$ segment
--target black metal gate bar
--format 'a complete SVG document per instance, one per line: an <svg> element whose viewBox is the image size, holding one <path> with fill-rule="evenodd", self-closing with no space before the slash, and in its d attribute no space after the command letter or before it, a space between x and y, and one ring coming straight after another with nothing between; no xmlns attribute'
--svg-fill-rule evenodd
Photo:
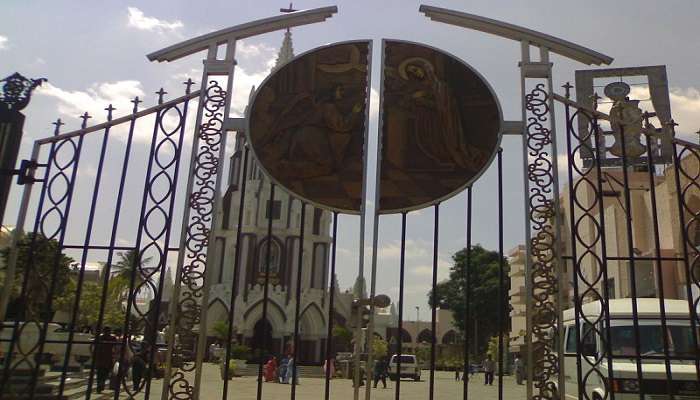
<svg viewBox="0 0 700 400"><path fill-rule="evenodd" d="M301 204L301 220L298 255L297 275L295 291L295 299L294 326L292 351L293 365L294 369L296 369L296 365L298 365L297 350L299 347L299 323L301 299L301 287L302 283L303 261L304 240L305 228L305 218L306 203L300 200ZM296 379L292 379L290 399L295 400L296 398ZM292 377L296 378L296 370L292 371Z"/></svg>
<svg viewBox="0 0 700 400"><path fill-rule="evenodd" d="M398 326L396 335L398 343L398 353L396 371L396 378L395 400L400 400L400 385L401 381L400 377L401 365L401 356L403 353L403 315L404 295L405 261L405 249L406 227L406 211L401 212L401 231L400 254L399 296L398 303Z"/></svg>
<svg viewBox="0 0 700 400"><path fill-rule="evenodd" d="M158 238L154 238L153 242L158 248L163 256L157 269L150 271L146 284L150 283L150 276L159 270L159 279L157 288L155 292L155 309L147 311L144 321L148 324L148 316L152 319L150 323L153 330L149 342L150 347L148 356L149 366L146 377L145 400L149 399L152 379L154 375L154 369L157 347L157 337L164 283L166 275L168 252L172 230L172 222L179 177L181 158L185 133L189 99L186 99L182 105L182 112L178 107L178 103L161 110L161 121L158 128L166 135L159 144L168 143L173 144L172 137L175 132L179 132L174 158L169 164L162 165L157 157L156 162L165 172L174 162L174 168L169 195L169 205L163 244L158 244ZM180 118L179 125L169 133L162 124L162 117L172 109L176 110ZM183 83L186 85L186 94L189 94L193 81L189 80ZM144 327L144 336L149 331ZM158 102L162 104L162 93Z"/></svg>
<svg viewBox="0 0 700 400"><path fill-rule="evenodd" d="M433 400L434 396L434 379L436 356L436 350L437 306L437 286L439 235L439 209L440 203L438 202L434 207L434 225L433 250L432 281L431 292L433 300L431 310L431 345L429 391L429 399Z"/></svg>
<svg viewBox="0 0 700 400"><path fill-rule="evenodd" d="M330 365L333 358L331 354L333 347L333 336L332 331L333 329L335 290L336 257L337 239L338 212L333 212L333 233L332 244L333 248L331 256L330 290L329 303L329 307L327 323L327 330L325 358L325 370L324 375L325 379L324 392L324 399L329 400L330 394L330 373L331 369ZM296 368L297 360L294 360L294 368ZM294 380L297 376L292 374ZM324 280L324 286L327 284ZM366 340L370 341L371 337Z"/></svg>
<svg viewBox="0 0 700 400"><path fill-rule="evenodd" d="M72 138L66 139L60 142L56 149L50 162L54 165L59 172L49 180L48 198L53 206L42 217L41 230L43 235L45 236L44 218L50 214L54 209L59 211L59 206L65 199L65 204L63 213L59 213L61 220L58 230L51 235L51 239L58 237L58 247L53 257L53 271L51 275L48 296L46 300L45 307L46 316L44 317L43 326L40 331L39 338L38 355L43 353L48 327L51 317L49 316L53 300L59 263L62 256L62 245L64 241L66 233L66 229L74 192L74 186L80 159L84 134L78 136L77 148ZM65 196L57 200L52 196L51 187L56 181L57 177L61 176L65 179L64 171L72 166L71 177L67 184L67 191ZM57 160L56 153L69 142L73 148L72 156L70 161L62 167ZM36 361L29 389L29 400L33 400L35 394L39 371L40 363ZM82 127L85 128L89 117L86 112L81 118L83 118Z"/></svg>
<svg viewBox="0 0 700 400"><path fill-rule="evenodd" d="M655 182L655 167L651 145L652 137L646 136L646 145L648 165L648 174L650 191L653 232L653 237L655 250L657 282L658 289L663 345L664 361L666 374L665 389L669 400L673 400L672 380L671 361L669 349L669 333L667 327L667 322L665 301L664 282L662 274L660 241Z"/></svg>
<svg viewBox="0 0 700 400"><path fill-rule="evenodd" d="M32 353L31 349L28 354L23 352L17 341L21 332L30 321L23 322L20 329L20 318L16 318L12 328L12 335L8 347L8 351L4 361L3 379L0 385L0 399L2 399L7 391L7 385L11 374L11 370L16 370L23 364L29 367L33 366L28 359ZM41 218L40 217L43 213L48 185L48 180L52 167L52 159L56 144L51 143L47 160L39 198L29 248L30 249L29 256L28 265L25 265L24 275L20 292L20 299L26 299L29 280L29 275L34 259L34 248ZM40 148L39 144L35 141L33 152L34 160L38 159ZM55 123L55 128L54 135L58 135L62 123L59 118ZM20 245L18 241L15 241L14 260L16 263ZM19 360L12 366L14 350L16 343L18 353ZM31 194L32 187L25 188L25 194L24 198L28 199ZM21 229L21 226L17 226L16 229ZM9 285L7 290L11 290Z"/></svg>
<svg viewBox="0 0 700 400"><path fill-rule="evenodd" d="M261 349L258 360L258 364L257 400L262 400L263 372L263 366L265 357L263 355L266 350L267 344L267 334L266 330L268 329L267 317L269 293L270 260L271 254L271 249L273 217L272 206L274 203L276 184L270 183L270 197L266 207L266 211L268 218L267 236L266 237L267 244L265 258L265 273L262 305L263 307L261 319L263 322L263 329L264 333L261 339ZM293 374L293 379L296 377Z"/></svg>
<svg viewBox="0 0 700 400"><path fill-rule="evenodd" d="M79 311L80 302L84 280L85 265L87 261L88 250L84 249L82 253L80 268L76 291L69 328L68 340L66 347L59 386L59 396L63 396L72 347L76 322ZM95 211L97 203L104 164L105 155L109 136L110 126L107 126L104 132L95 180L92 191L92 196L85 236L84 245L89 247L93 227ZM114 109L111 104L105 109L108 113L107 117L108 121L112 121L112 112Z"/></svg>
<svg viewBox="0 0 700 400"><path fill-rule="evenodd" d="M565 106L565 115L567 127L567 164L569 184L569 217L572 266L573 270L572 277L572 284L574 293L575 327L575 340L577 349L581 348L580 325L579 317L581 314L581 308L579 284L579 274L581 274L581 261L577 256L577 246L579 238L576 227L577 227L575 215L575 205L580 203L575 202L576 186L573 184L574 180L573 169L579 174L581 180L588 179L586 175L590 170L580 171L575 163L571 162L574 158L574 154L580 150L581 146L585 146L589 141L577 135L574 130L572 122L576 115L576 112L573 117L570 114L570 107L568 103ZM585 382L582 375L582 361L580 351L576 352L576 369L579 395L578 398L582 398L580 394L585 392ZM579 143L573 151L571 135L574 135Z"/></svg>
<svg viewBox="0 0 700 400"><path fill-rule="evenodd" d="M604 282L608 281L608 260L612 259L607 255L607 244L605 228L605 208L603 196L601 164L600 158L602 154L596 150L593 159L595 166L596 173L595 200L598 205L601 255L601 271ZM600 299L605 332L605 335L599 335L604 352L604 356L608 365L608 382L612 382L614 376L613 371L613 361L609 304L610 295L608 285L604 283L603 288L603 294L604 298ZM599 123L598 122L598 113L592 113L592 122L591 127L595 143L601 143L602 141ZM615 392L610 390L609 384L604 386L604 389L611 400L615 400ZM580 146L588 146L590 140L580 141ZM573 128L573 119L569 122ZM573 159L569 159L568 163L573 163ZM578 303L578 296L574 301ZM581 335L579 330L576 335ZM590 138L590 131L588 135Z"/></svg>
<svg viewBox="0 0 700 400"><path fill-rule="evenodd" d="M686 278L686 295L688 303L690 320L693 336L693 346L695 350L695 362L697 379L700 383L700 346L697 331L700 324L700 317L697 310L699 300L693 300L692 285L700 288L700 277L694 274L700 261L700 254L690 239L689 231L694 223L699 223L700 210L693 211L686 201L687 190L698 184L698 176L693 176L686 171L681 161L683 153L690 152L695 160L700 160L698 153L700 149L697 145L680 140L673 139L673 164L679 216L683 249L684 267ZM681 188L681 173L689 182ZM686 223L685 213L687 212L692 216ZM691 265L690 258L691 251L693 260ZM678 146L682 146L679 152Z"/></svg>
<svg viewBox="0 0 700 400"><path fill-rule="evenodd" d="M622 157L623 189L626 217L627 255L630 257L629 261L629 265L631 285L632 307L635 354L637 376L639 383L643 381L640 334L639 323L637 318L638 314L638 309L636 283L636 276L634 254L634 243L632 221L632 213L631 196L629 188L628 160L624 128L621 124L620 129L620 138L622 153ZM644 400L646 390L645 385L639 384L639 399Z"/></svg>
<svg viewBox="0 0 700 400"><path fill-rule="evenodd" d="M503 301L504 294L507 293L504 287L505 283L504 278L505 266L503 236L503 187L502 148L499 148L497 153L498 193L498 238L499 260L499 276L498 305L499 309L498 314L498 326L499 330L498 339L498 399L503 400L503 372L504 366L503 362L504 354L504 339L503 337L505 325L504 316L505 305Z"/></svg>
<svg viewBox="0 0 700 400"><path fill-rule="evenodd" d="M242 163L241 183L238 210L238 215L236 231L235 256L233 268L233 276L227 321L228 320L226 349L224 361L224 378L222 396L222 400L227 400L230 370L229 366L231 358L231 345L233 338L233 328L235 312L235 300L237 296L237 290L239 283L239 278L241 258L241 244L244 207L245 203L245 196L248 178L247 174L249 151L249 147L244 145L244 153ZM243 140L239 135L239 140ZM303 231L303 221L302 223L302 233Z"/></svg>
<svg viewBox="0 0 700 400"><path fill-rule="evenodd" d="M469 353L470 331L471 327L470 320L470 302L471 298L470 275L470 266L472 230L471 231L472 213L472 186L467 186L466 195L467 200L466 211L466 264L464 273L465 275L465 285L464 289L465 307L464 335L463 342L464 350L463 385L463 400L468 400L468 395L470 367Z"/></svg>

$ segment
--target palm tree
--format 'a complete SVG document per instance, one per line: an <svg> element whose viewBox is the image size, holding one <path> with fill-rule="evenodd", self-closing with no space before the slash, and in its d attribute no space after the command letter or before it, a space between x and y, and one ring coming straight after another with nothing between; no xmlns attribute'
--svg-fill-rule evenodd
<svg viewBox="0 0 700 400"><path fill-rule="evenodd" d="M121 252L116 255L120 258L113 266L110 281L110 289L117 293L121 303L125 301L128 295L133 269L137 268L134 279L134 287L137 287L144 282L144 276L139 272L147 270L147 266L153 258L151 257L142 258L137 249L133 249L126 252Z"/></svg>

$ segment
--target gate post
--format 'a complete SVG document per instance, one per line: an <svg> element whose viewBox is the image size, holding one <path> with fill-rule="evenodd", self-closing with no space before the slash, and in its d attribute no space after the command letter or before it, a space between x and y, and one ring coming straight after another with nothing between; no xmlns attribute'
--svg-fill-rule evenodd
<svg viewBox="0 0 700 400"><path fill-rule="evenodd" d="M31 93L36 87L41 85L46 79L42 78L36 79L28 79L17 72L0 81L4 82L0 104L0 224L3 220L5 209L11 186L11 177L16 174L15 166L22 137L25 117L20 111L26 107L30 101Z"/></svg>
<svg viewBox="0 0 700 400"><path fill-rule="evenodd" d="M522 39L520 68L521 73L522 117L525 124L522 140L523 150L526 254L525 263L526 305L526 333L527 399L533 398L533 391L537 391L536 398L558 399L565 390L563 360L563 341L561 316L563 310L562 271L563 267L561 249L557 247L561 239L562 214L559 205L558 158L552 88L552 64L549 60L549 48L539 45L540 61L532 61L530 51L531 42ZM531 79L539 80L532 89L527 88Z"/></svg>

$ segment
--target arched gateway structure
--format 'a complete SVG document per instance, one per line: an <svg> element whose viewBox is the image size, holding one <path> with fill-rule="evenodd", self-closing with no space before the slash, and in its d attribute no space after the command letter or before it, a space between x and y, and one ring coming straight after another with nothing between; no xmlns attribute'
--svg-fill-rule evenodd
<svg viewBox="0 0 700 400"><path fill-rule="evenodd" d="M466 260L471 256L472 185L487 167L497 170L499 251L500 255L498 337L499 400L505 371L506 274L503 244L502 135L521 135L522 143L525 222L524 289L510 293L524 298L526 326L523 332L528 399L559 399L565 392L581 399L610 398L621 388L644 396L658 390L645 374L647 355L643 349L634 262L652 261L658 270L658 300L645 301L660 314L664 349L651 357L663 361L666 390L693 396L692 380L700 378L698 350L679 355L671 327L688 325L697 330L697 216L698 146L675 138L670 112L654 110L663 128L657 130L620 85L605 92L615 102L610 115L596 110L597 99L569 99L570 84L562 97L553 91L551 52L587 65L611 64L612 58L576 44L518 26L465 13L424 5L419 10L432 20L503 37L520 43L521 102L521 121L503 121L496 95L479 73L457 58L428 46L394 40L383 41L379 132L370 132L367 125L372 41L345 42L320 48L293 58L289 28L325 21L339 10L325 7L250 22L191 39L147 55L151 61L170 62L206 51L199 90L188 79L184 96L166 102L162 89L156 106L140 111L137 97L131 114L113 119L110 105L106 122L88 127L86 113L80 130L61 134L58 120L54 136L35 141L31 159L21 165L24 190L6 271L1 304L4 364L0 392L46 393L54 390L60 397L73 386L71 368L87 359L86 399L95 383L95 349L114 344L122 366L132 350L143 353L151 373L135 388L119 370L117 396L159 396L163 399L200 399L204 358L213 357L211 309L218 309L223 365L241 354L240 341L256 347L246 371L254 369L258 376L256 399L263 399L262 360L267 352L292 356L298 364L327 362L351 349L359 379L363 337L390 337L403 329L406 212L430 206L435 213L432 291L436 291L440 202L462 191L467 191ZM252 96L246 118L230 117L237 40L287 28L283 50L273 73ZM389 311L375 311L378 229L382 214L400 213L402 224L399 295ZM340 293L335 277L338 213L360 214L360 260L355 291ZM663 155L671 165L665 187L676 202L669 225L678 248L672 257L662 253L655 191L657 159ZM619 332L609 316L622 311L609 292L609 264L628 262L631 285L630 332ZM686 322L667 323L662 263L674 263L685 278L672 312L688 308ZM654 251L639 256L630 215L641 204L652 204ZM365 291L364 242L367 198L365 184L373 177L376 190L369 294ZM627 251L615 254L606 243L608 208L624 204L626 240L615 237L615 245ZM419 334L431 349L428 398L434 397L437 345L437 309L432 308L431 324ZM81 297L89 292L100 298L99 312L91 333L76 333L84 318ZM468 318L460 336L453 329L443 336L442 345L453 346L462 340L464 368L468 368L472 326ZM565 106L566 152L559 152L554 116L555 100ZM63 293L57 274L65 262L64 252L75 260L71 293ZM146 119L153 127L148 154L133 146L138 124ZM631 197L629 181L649 178L650 201ZM46 387L44 356L56 359L62 368L53 387ZM96 156L97 177L82 185L79 162ZM635 345L633 353L618 354L612 334L625 333ZM558 161L561 153L568 162L568 189L560 196ZM95 257L105 257L104 269L93 283L84 266ZM633 359L633 371L623 377L613 374L615 358ZM354 349L333 333L336 326L354 328ZM87 224L70 206L81 196L88 196ZM235 139L228 180L223 177L228 138ZM619 171L602 170L601 156L615 154ZM100 232L94 229L97 207L112 221ZM471 302L470 271L466 268L464 298L467 316ZM187 128L188 107L193 99L198 99L193 131ZM231 368L222 368L224 400L229 396ZM148 168L135 174L129 168L131 158L144 160ZM120 290L108 292L115 272L126 278ZM105 326L119 327L119 337L96 334ZM378 134L380 145L370 154L368 135ZM161 393L154 392L153 378L163 373ZM69 297L59 313L53 299L60 295ZM124 245L118 238L126 229L135 239ZM392 340L392 351L401 354L404 340ZM327 371L323 398L329 399L331 382ZM568 326L564 326L563 309L573 306ZM116 303L122 319L110 315L110 301ZM174 267L175 284L169 291L169 265ZM52 268L39 268L39 253L47 259ZM376 171L367 171L369 157L378 161ZM606 148L604 134L614 137L617 144ZM686 338L697 348L697 337L691 332ZM68 328L58 337L56 321ZM368 310L366 336L361 321ZM117 188L106 201L105 188ZM366 363L372 365L373 353L367 350ZM292 379L291 398L296 397L296 383ZM666 78L657 66L653 76ZM603 198L614 192L616 203ZM693 373L678 369L681 362ZM373 394L367 384L365 399Z"/></svg>

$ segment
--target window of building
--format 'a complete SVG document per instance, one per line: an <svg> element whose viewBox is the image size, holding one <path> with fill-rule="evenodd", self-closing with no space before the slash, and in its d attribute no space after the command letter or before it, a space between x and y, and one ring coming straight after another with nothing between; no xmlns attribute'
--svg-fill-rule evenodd
<svg viewBox="0 0 700 400"><path fill-rule="evenodd" d="M222 237L216 237L216 245L218 252L219 260L219 266L218 283L223 283L224 265L225 254L226 246L226 239Z"/></svg>
<svg viewBox="0 0 700 400"><path fill-rule="evenodd" d="M315 235L320 235L321 219L323 211L321 209L315 208L314 208L313 229L313 234Z"/></svg>
<svg viewBox="0 0 700 400"><path fill-rule="evenodd" d="M634 265L636 296L639 297L651 298L656 297L656 289L654 275L654 267L651 260L636 260ZM628 264L629 276L630 277L629 281L632 282L631 268L629 268L630 264ZM632 294L631 287L630 289L630 295Z"/></svg>
<svg viewBox="0 0 700 400"><path fill-rule="evenodd" d="M229 185L237 189L239 182L241 162L241 152L237 152L233 154L230 160L229 181Z"/></svg>
<svg viewBox="0 0 700 400"><path fill-rule="evenodd" d="M571 326L567 328L567 333L566 350L565 348L566 353L576 353L576 335L575 326Z"/></svg>
<svg viewBox="0 0 700 400"><path fill-rule="evenodd" d="M272 201L272 203L269 199L267 202L266 213L265 217L266 219L273 218L271 219L276 220L280 219L281 215L281 202L280 200L276 200Z"/></svg>
<svg viewBox="0 0 700 400"><path fill-rule="evenodd" d="M609 278L607 281L606 288L607 286L608 299L614 299L616 298L615 285L615 278Z"/></svg>
<svg viewBox="0 0 700 400"><path fill-rule="evenodd" d="M269 254L269 270L270 274L278 274L280 270L281 262L281 249L279 244L275 241L266 240L260 245L258 254L259 260L259 272L263 274L267 272L268 248L269 243L272 243Z"/></svg>

